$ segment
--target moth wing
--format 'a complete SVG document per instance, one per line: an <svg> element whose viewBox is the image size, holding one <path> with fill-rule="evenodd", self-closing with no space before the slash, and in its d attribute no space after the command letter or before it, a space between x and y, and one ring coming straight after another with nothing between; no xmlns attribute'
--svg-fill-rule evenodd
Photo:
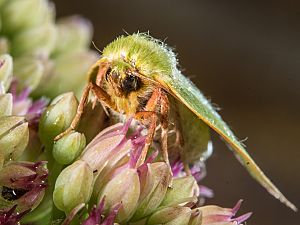
<svg viewBox="0 0 300 225"><path fill-rule="evenodd" d="M230 149L235 153L235 155L241 163L248 171L252 176L255 179L264 187L266 188L269 193L295 211L297 211L297 209L279 190L269 179L262 171L250 156L242 145L235 136L228 126L222 119L209 102L200 91L189 79L184 76L179 72L172 74L172 76L162 76L160 75L154 76L154 80L162 85L166 91L167 91L188 108L200 119L219 134L230 145Z"/></svg>
<svg viewBox="0 0 300 225"><path fill-rule="evenodd" d="M175 146L170 149L170 156L175 155L180 155L182 161L189 163L194 163L200 161L198 160L204 161L210 156L212 152L212 148L210 138L210 130L207 124L202 121L191 111L187 107L172 96L169 96L170 106L170 119L172 124L175 124L176 130L178 130L180 134L180 138L179 145L173 145L174 141L171 136L170 139L171 146Z"/></svg>

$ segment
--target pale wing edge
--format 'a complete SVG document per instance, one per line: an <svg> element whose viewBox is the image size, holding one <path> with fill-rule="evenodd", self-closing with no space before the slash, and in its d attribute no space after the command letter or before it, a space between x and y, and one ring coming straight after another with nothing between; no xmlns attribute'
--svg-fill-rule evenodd
<svg viewBox="0 0 300 225"><path fill-rule="evenodd" d="M248 171L255 180L256 180L272 195L294 211L298 211L297 210L296 206L288 200L263 172L250 156L234 135L233 133L227 125L213 108L209 102L194 84L181 74L179 74L173 79L161 80L160 77L156 77L160 82L167 90L171 94L181 102L203 121L220 135L223 137L226 142L230 144L231 148L241 163Z"/></svg>

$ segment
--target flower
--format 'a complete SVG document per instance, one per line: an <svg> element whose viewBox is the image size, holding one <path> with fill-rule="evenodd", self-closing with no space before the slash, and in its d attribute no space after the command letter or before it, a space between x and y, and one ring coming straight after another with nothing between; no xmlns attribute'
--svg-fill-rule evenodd
<svg viewBox="0 0 300 225"><path fill-rule="evenodd" d="M82 160L78 160L63 170L58 177L55 184L55 188L53 194L53 201L57 208L63 211L68 213L79 204L88 202L92 193L93 173L91 169L87 163Z"/></svg>
<svg viewBox="0 0 300 225"><path fill-rule="evenodd" d="M0 209L0 224L3 225L14 225L18 224L18 223L24 215L28 213L31 210L26 210L20 213L16 213L15 211L17 207L17 205L15 205L9 209Z"/></svg>
<svg viewBox="0 0 300 225"><path fill-rule="evenodd" d="M48 171L44 167L46 163L42 161L37 163L25 162L11 162L7 164L1 169L0 174L0 178L1 198L0 196L1 205L5 206L10 207L17 205L17 211L20 212L30 209L34 209L41 201L44 195L45 187L46 189L47 185L46 181L48 176Z"/></svg>
<svg viewBox="0 0 300 225"><path fill-rule="evenodd" d="M202 215L202 224L200 225L237 225L242 223L248 219L252 214L251 212L245 214L241 216L234 218L241 205L242 201L243 200L239 200L235 206L231 209L229 208L220 208L222 207L211 205L197 208L201 211Z"/></svg>

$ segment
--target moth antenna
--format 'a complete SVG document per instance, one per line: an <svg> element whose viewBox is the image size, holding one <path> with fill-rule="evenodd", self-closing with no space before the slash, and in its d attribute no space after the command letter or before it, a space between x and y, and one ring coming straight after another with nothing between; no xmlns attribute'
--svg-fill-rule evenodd
<svg viewBox="0 0 300 225"><path fill-rule="evenodd" d="M94 48L102 54L103 53L96 45L94 41L92 41L92 44Z"/></svg>

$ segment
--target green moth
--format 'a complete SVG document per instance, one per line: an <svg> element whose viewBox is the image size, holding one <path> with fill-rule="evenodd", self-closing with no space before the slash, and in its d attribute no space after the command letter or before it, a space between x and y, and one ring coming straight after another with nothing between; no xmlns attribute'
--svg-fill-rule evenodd
<svg viewBox="0 0 300 225"><path fill-rule="evenodd" d="M198 160L207 158L210 153L206 151L209 138L209 127L220 134L242 164L257 181L273 196L295 211L298 210L264 174L216 111L196 86L178 70L176 57L172 50L163 43L145 34L139 33L127 36L121 36L104 48L102 56L91 68L88 73L89 82L84 91L75 117L69 129L55 138L58 139L76 127L80 119L84 106L87 101L90 91L96 96L96 100L100 101L103 106L111 111L135 118L148 128L146 144L139 159L140 163L144 162L148 149L152 142L159 124L161 129L161 139L162 155L165 161L169 163L168 150L168 132L171 128L175 131L176 137L174 141L181 149L179 153L183 161L187 165Z"/></svg>

